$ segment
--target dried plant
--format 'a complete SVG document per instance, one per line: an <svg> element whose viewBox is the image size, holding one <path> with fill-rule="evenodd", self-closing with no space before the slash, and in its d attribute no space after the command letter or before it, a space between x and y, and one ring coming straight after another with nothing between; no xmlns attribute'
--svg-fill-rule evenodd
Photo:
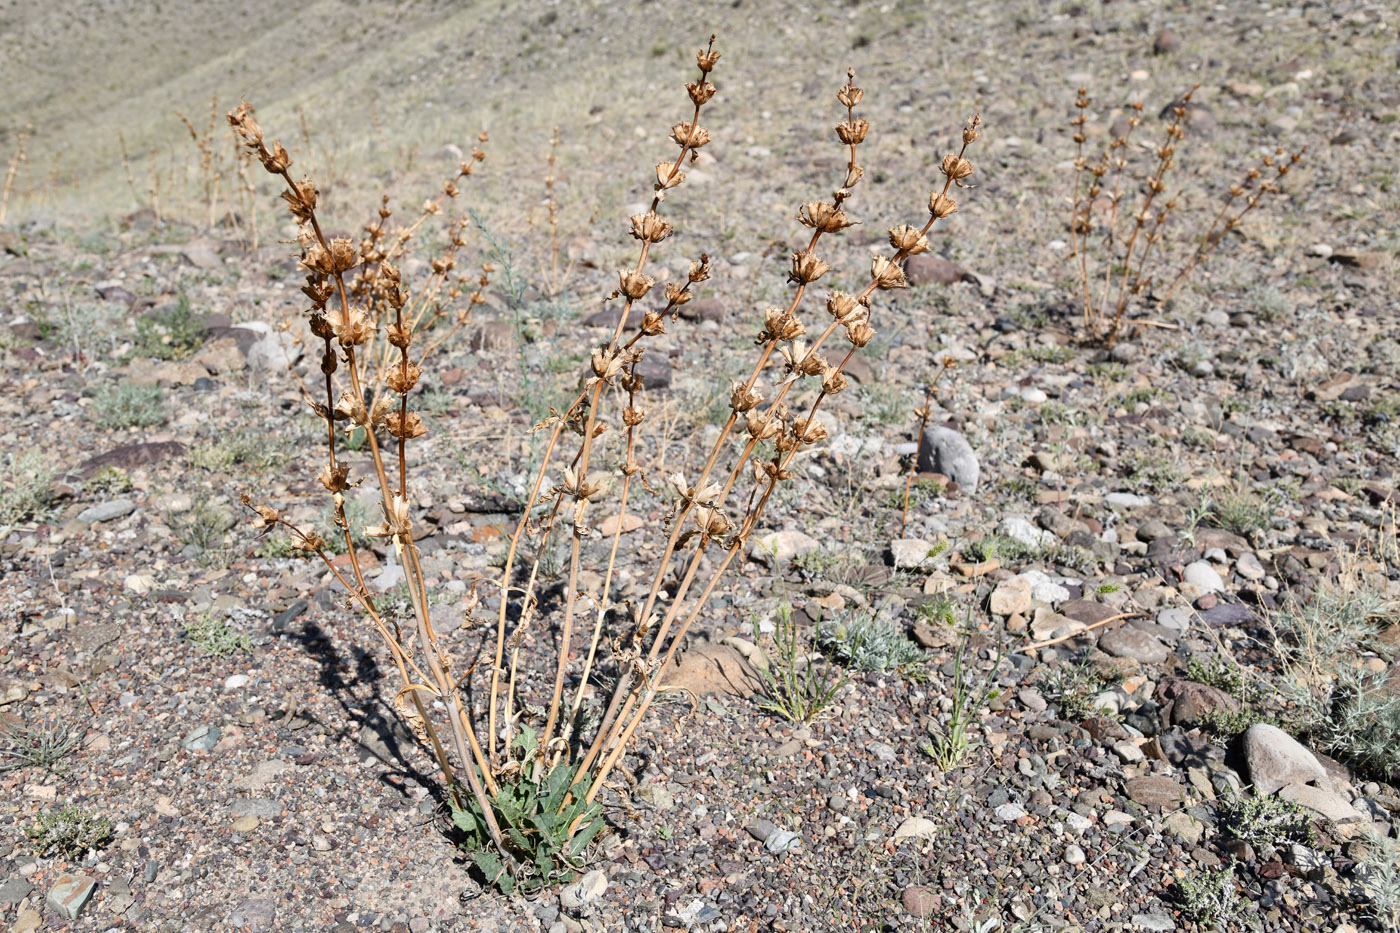
<svg viewBox="0 0 1400 933"><path fill-rule="evenodd" d="M318 187L290 175L291 158L278 142L268 146L246 102L228 120L263 166L287 185L283 196L299 226L311 333L323 342L324 400L313 404L326 426L328 457L319 478L332 497L349 564L333 564L321 535L298 529L270 506L255 505L261 526L286 528L301 549L319 555L384 639L402 682L396 704L440 764L454 821L476 846L476 865L503 890L534 890L570 876L602 822L597 798L647 715L689 631L730 566L741 556L779 485L792 477L795 457L828 436L818 417L823 403L847 387L847 361L875 336L871 310L875 292L905 287L904 259L929 248L927 231L958 208L950 193L974 172L965 150L980 134L980 117L969 119L959 151L941 160L942 184L930 197L923 224L892 227L888 252L873 259L866 285L856 293L832 292L824 303L830 319L812 339L799 315L810 287L831 268L817 251L824 238L854 224L846 206L864 172L856 157L870 125L855 114L864 92L849 79L836 95L847 112L835 129L848 159L832 201L803 204L797 217L813 232L791 256L787 278L796 287L785 306L765 311L753 369L728 389L729 413L697 474L647 482L638 427L647 421L637 369L652 337L662 334L710 271L703 253L650 311L640 305L656 285L646 263L674 230L659 209L685 180L684 167L711 138L699 119L717 90L708 77L720 58L712 39L697 55L698 77L686 85L692 112L670 132L680 153L656 163L651 204L628 222L639 253L607 300L622 302L612 337L591 351L591 373L570 405L541 420L540 462L504 558L488 670L460 669L432 629L429 597L416 543L405 444L427 432L408 400L430 353L452 330L428 327L453 308L458 289L448 279L464 230L460 221L448 222L449 248L425 284L411 291L393 259L424 218L438 213L440 197L417 222L390 238L383 227L387 205L361 242L325 238L317 212ZM355 483L337 452L338 427L364 429L384 520L369 533L388 540L406 573L414 616L410 633L388 618L366 586L345 507L345 494ZM638 484L672 498L663 547L641 604L618 606L615 575L630 500ZM592 516L599 500L616 496L616 518L597 592L584 593L581 568L585 541L601 536ZM544 600L540 584L561 535L568 538L561 606ZM605 707L585 709L591 686L605 663L614 673ZM799 410L787 405L807 379L820 382L814 401ZM535 678L525 651L546 644L544 679ZM782 372L775 386L759 385L771 362ZM474 590L465 607L470 625L480 602ZM457 321L480 299L479 291L469 298ZM449 199L459 193L454 179L443 191ZM832 363L822 353L842 341Z"/></svg>
<svg viewBox="0 0 1400 933"><path fill-rule="evenodd" d="M16 179L21 168L29 163L25 145L33 129L27 125L17 135L15 149L6 170L3 186L0 190L0 224L3 224L7 214L9 202L13 192Z"/></svg>
<svg viewBox="0 0 1400 933"><path fill-rule="evenodd" d="M573 269L573 259L561 272L559 266L559 256L560 250L558 221L560 208L556 195L557 173L557 154L559 143L559 132L557 126L552 131L545 181L546 191L546 206L550 237L550 268L547 289L548 296L552 299L558 296Z"/></svg>
<svg viewBox="0 0 1400 933"><path fill-rule="evenodd" d="M1090 338L1112 345L1121 334L1126 313L1135 302L1148 296L1160 277L1157 271L1169 263L1163 241L1168 219L1181 205L1182 189L1168 196L1167 176L1178 166L1180 147L1185 143L1196 84L1172 103L1161 142L1148 149L1152 157L1144 164L1135 163L1133 133L1142 121L1143 102L1132 103L1132 113L1111 136L1103 152L1091 160L1086 152L1088 115L1091 101L1086 89L1079 88L1075 102L1076 116L1070 121L1076 148L1070 230L1085 331ZM1196 243L1196 248L1176 269L1159 301L1165 304L1184 282L1207 262L1220 241L1257 207L1265 195L1278 192L1283 178L1302 158L1305 148L1290 155L1279 149L1248 170L1241 182L1230 186L1226 199ZM1096 254L1102 271L1094 264Z"/></svg>
<svg viewBox="0 0 1400 933"><path fill-rule="evenodd" d="M205 212L205 228L212 228L215 224L221 174L218 168L216 152L216 128L219 122L218 115L217 96L211 97L209 119L203 131L199 130L188 117L177 111L176 115L189 133L199 152L199 165Z"/></svg>

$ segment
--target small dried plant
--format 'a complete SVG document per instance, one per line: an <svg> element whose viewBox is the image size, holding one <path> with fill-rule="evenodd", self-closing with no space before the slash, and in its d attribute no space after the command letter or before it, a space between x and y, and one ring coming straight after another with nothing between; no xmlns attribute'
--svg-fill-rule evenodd
<svg viewBox="0 0 1400 933"><path fill-rule="evenodd" d="M216 129L219 123L217 95L210 100L209 119L203 130L197 128L189 118L177 111L176 115L188 132L199 153L199 167L205 215L205 228L212 228L215 223L221 177L216 152Z"/></svg>
<svg viewBox="0 0 1400 933"><path fill-rule="evenodd" d="M424 285L410 290L394 261L423 220L439 212L441 197L413 224L389 237L387 202L361 242L325 237L318 217L316 184L291 177L291 158L279 143L267 144L246 102L228 118L261 165L287 185L283 196L299 226L311 333L322 343L323 400L313 404L325 424L328 456L319 480L330 494L349 563L331 563L328 544L317 532L300 530L268 505L254 505L261 525L286 529L301 549L320 556L383 638L402 683L395 702L442 768L446 800L486 880L506 891L534 891L572 876L602 823L599 796L657 698L687 633L730 568L741 556L779 486L793 477L796 457L828 436L818 416L823 404L849 386L844 367L874 337L873 298L878 291L905 287L904 260L928 249L929 228L958 209L951 193L974 172L965 150L980 134L980 117L969 119L958 150L941 160L942 184L931 194L922 224L893 226L888 253L874 257L865 286L853 294L834 290L824 301L829 319L812 338L799 314L809 291L831 268L817 251L824 238L854 224L846 205L865 173L856 156L870 125L855 113L864 93L850 74L836 95L846 113L835 129L847 158L833 199L804 204L797 215L811 237L791 255L786 276L795 289L783 306L765 310L752 371L727 389L729 413L697 473L652 484L646 477L639 426L646 422L638 368L651 338L664 333L710 271L703 252L650 310L641 305L656 284L647 262L674 230L659 209L685 180L684 168L711 139L699 118L717 90L708 78L720 57L711 40L695 57L699 73L687 86L691 116L670 128L678 153L655 164L650 206L629 219L629 234L640 243L635 264L623 269L608 300L622 303L611 338L591 350L589 376L572 402L540 421L540 460L501 569L492 645L485 670L459 668L432 628L428 590L415 538L406 444L427 432L408 401L430 354L455 328L431 327L452 311L459 289L449 278L464 231L461 221L448 222L449 247ZM344 496L356 482L337 450L338 427L364 431L384 520L369 533L387 540L406 575L414 619L402 630L366 586ZM629 504L639 485L672 499L659 557L647 563L650 582L638 604L620 605L614 589ZM582 566L586 542L609 538L599 584L585 592ZM562 596L547 600L540 589L561 537L567 537ZM598 501L614 497L615 523L606 537L593 520ZM814 400L795 411L788 406L808 379L818 383ZM587 704L595 682L611 684L605 703ZM469 626L481 604L473 590L465 605ZM780 373L775 385L760 385L771 362ZM525 657L531 647L545 650L543 664ZM443 189L447 199L458 195L456 178ZM474 291L457 321L481 298Z"/></svg>
<svg viewBox="0 0 1400 933"><path fill-rule="evenodd" d="M27 124L17 135L15 148L7 167L3 184L0 188L0 224L4 223L8 210L8 206L14 190L16 180L22 167L28 164L28 158L25 145L33 130Z"/></svg>
<svg viewBox="0 0 1400 933"><path fill-rule="evenodd" d="M1164 238L1169 218L1181 205L1182 189L1169 196L1167 178L1178 167L1180 147L1185 143L1196 85L1186 91L1171 105L1161 142L1147 148L1151 158L1141 165L1134 158L1133 132L1142 123L1143 102L1133 102L1130 116L1119 124L1101 153L1093 159L1086 153L1088 113L1092 103L1086 89L1079 88L1075 102L1076 116L1070 121L1076 148L1070 230L1086 335L1110 346L1121 336L1126 314L1134 303L1149 296L1170 263ZM1239 183L1230 185L1226 198L1206 229L1195 240L1195 250L1175 269L1158 301L1164 305L1187 279L1207 262L1220 242L1268 195L1280 191L1282 179L1303 156L1305 148L1290 155L1280 148L1249 169Z"/></svg>

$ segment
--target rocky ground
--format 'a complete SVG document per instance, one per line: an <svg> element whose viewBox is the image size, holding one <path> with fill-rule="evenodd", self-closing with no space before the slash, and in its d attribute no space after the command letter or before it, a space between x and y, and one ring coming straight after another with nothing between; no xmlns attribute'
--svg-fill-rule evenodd
<svg viewBox="0 0 1400 933"><path fill-rule="evenodd" d="M243 493L324 526L319 423L303 404L300 278L266 187L261 246L237 229L127 212L107 222L24 209L0 234L1 335L0 714L4 718L0 909L17 930L890 930L1386 930L1383 859L1395 857L1400 775L1386 729L1400 724L1395 511L1400 450L1400 347L1394 310L1397 115L1393 10L1362 4L1166 13L1144 4L966 23L967 48L992 47L1013 21L1021 69L984 57L966 68L941 51L932 72L968 93L922 128L922 87L894 66L943 26L905 8L833 33L858 67L870 56L871 177L850 208L864 222L828 253L835 287L858 285L889 223L918 218L934 165L972 105L985 114L976 181L933 253L910 261L911 288L879 299L879 335L848 371L857 384L827 409L832 438L804 459L745 564L713 599L668 697L654 712L605 797L608 826L580 882L530 902L484 890L444 832L430 757L395 717L392 669L323 566L297 558L277 535L256 537L238 500ZM460 619L461 593L496 574L538 451L529 426L574 390L589 349L611 335L613 270L635 253L616 225L565 213L566 288L548 295L541 230L506 225L519 168L488 159L478 180L484 215L509 249L518 289L475 232L461 267L497 263L487 302L438 354L418 401L430 434L411 448L415 514L440 633L464 656L480 649L481 629ZM646 359L645 469L654 479L694 469L727 410L728 379L751 365L760 309L780 297L795 208L835 185L841 152L815 135L835 119L823 71L775 94L770 121L738 55L722 60L740 105L708 122L716 143L666 204L679 233L658 252L662 282L706 248L716 274ZM1302 165L1173 303L1141 305L1129 335L1110 350L1083 337L1066 248L1072 87L1099 75L1095 96L1146 99L1148 127L1182 86L1201 81L1181 182L1197 200L1180 224L1183 243L1224 183L1275 145L1311 147ZM828 624L878 620L900 660L830 663L848 679L813 723L791 723L768 707L756 665L783 663L767 637L790 609L806 639ZM647 107L662 115L619 155L563 166L572 191L624 191L603 218L635 211L664 128L685 112L680 64ZM669 499L639 492L620 576L624 597L645 589ZM111 822L66 846L26 831L75 807ZM402 571L371 542L373 584L403 613ZM1380 692L1372 713L1358 716L1334 684L1369 675ZM922 446L912 413L944 358L951 358ZM961 716L970 744L954 763L938 754ZM1126 111L1096 104L1092 138ZM902 490L917 455L919 475L906 525ZM362 494L351 517L377 522L372 495Z"/></svg>

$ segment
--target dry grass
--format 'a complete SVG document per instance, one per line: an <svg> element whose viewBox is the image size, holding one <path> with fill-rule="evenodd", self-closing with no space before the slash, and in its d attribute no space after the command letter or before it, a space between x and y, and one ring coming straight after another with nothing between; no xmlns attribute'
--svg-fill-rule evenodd
<svg viewBox="0 0 1400 933"><path fill-rule="evenodd" d="M864 92L849 81L837 94L846 116L836 128L846 161L832 200L803 204L798 217L812 234L791 256L786 276L793 289L783 306L766 310L753 364L727 389L729 413L697 474L656 476L660 452L644 451L638 363L709 274L709 258L702 252L683 277L664 286L664 305L649 311L640 306L657 284L646 269L654 251L674 233L660 208L685 183L685 166L711 138L699 119L716 91L707 78L719 58L712 41L696 57L699 73L686 87L692 113L670 129L679 154L656 163L649 208L630 218L630 234L640 244L634 265L621 270L609 300L621 302L621 314L609 341L590 350L591 372L571 404L541 420L542 454L521 520L512 535L500 577L491 657L462 669L438 640L429 615L430 599L414 536L407 444L427 431L408 401L434 351L460 327L481 293L462 298L467 281L451 275L465 231L462 220L448 220L448 250L431 262L432 275L415 290L403 281L396 264L425 220L439 213L476 164L469 161L414 223L389 234L387 198L360 243L323 235L315 183L291 177L289 156L278 142L268 146L246 103L228 116L250 152L287 186L283 196L300 226L311 332L323 345L315 410L325 419L328 459L321 472L350 561L345 573L329 561L329 544L313 531L299 531L270 506L256 506L262 525L288 528L302 549L319 554L379 631L400 674L399 710L434 751L457 824L480 849L476 864L502 889L537 888L569 876L602 821L597 799L664 686L663 675L724 575L743 553L777 489L792 476L795 458L828 436L819 416L824 402L846 389L848 360L874 338L873 299L878 291L905 287L903 260L928 248L928 230L958 208L950 193L974 172L964 151L979 135L980 118L968 120L959 151L942 158L942 186L931 194L923 223L891 228L888 252L873 259L865 286L856 293L831 292L824 301L830 319L811 336L801 314L811 287L831 269L818 252L824 238L853 224L846 207L865 172L856 156L870 126L855 113ZM364 582L344 495L357 481L336 449L339 428L365 431L384 521L368 533L388 540L406 574L415 617L408 632L384 614ZM647 530L666 537L644 600L623 608L613 592L628 505L638 483L667 490L673 499L666 526ZM596 591L583 591L584 545L600 536L593 513L608 498L617 519ZM560 537L567 538L563 597L547 600L540 589ZM599 666L610 665L613 685L602 712L587 706ZM808 384L817 386L811 405L788 407ZM465 611L475 619L482 602L474 592ZM770 365L781 373L773 385L763 383Z"/></svg>

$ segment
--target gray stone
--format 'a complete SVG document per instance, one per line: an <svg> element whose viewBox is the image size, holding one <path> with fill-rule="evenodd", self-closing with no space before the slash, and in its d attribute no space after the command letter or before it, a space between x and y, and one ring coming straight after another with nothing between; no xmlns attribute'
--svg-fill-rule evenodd
<svg viewBox="0 0 1400 933"><path fill-rule="evenodd" d="M33 889L32 885L25 877L15 876L10 878L0 885L0 904L10 905L17 904L30 894Z"/></svg>
<svg viewBox="0 0 1400 933"><path fill-rule="evenodd" d="M258 931L274 930L275 914L275 902L272 898L254 897L243 901L229 916L230 925L235 929Z"/></svg>
<svg viewBox="0 0 1400 933"><path fill-rule="evenodd" d="M1259 559L1252 551L1240 555L1235 564L1236 571L1241 577L1253 581L1263 580L1266 575L1266 571Z"/></svg>
<svg viewBox="0 0 1400 933"><path fill-rule="evenodd" d="M1201 820L1184 811L1179 811L1168 815L1164 821L1164 829L1187 844L1193 846L1199 842L1204 832L1204 825Z"/></svg>
<svg viewBox="0 0 1400 933"><path fill-rule="evenodd" d="M1152 504L1152 498L1138 494L1123 492L1108 493L1104 498L1104 504L1111 508L1122 510L1130 510L1144 508Z"/></svg>
<svg viewBox="0 0 1400 933"><path fill-rule="evenodd" d="M1224 582L1220 575L1208 561L1198 560L1187 565L1182 572L1183 580L1195 586L1203 592L1212 593L1224 592L1225 587Z"/></svg>
<svg viewBox="0 0 1400 933"><path fill-rule="evenodd" d="M901 897L901 903L905 910L913 916L919 918L929 917L940 908L941 902L937 894L927 887L919 885L911 885L904 890Z"/></svg>
<svg viewBox="0 0 1400 933"><path fill-rule="evenodd" d="M1018 542L1028 547L1035 548L1051 546L1057 542L1054 533L1037 528L1028 518L1020 516L1006 516L998 523L997 532Z"/></svg>
<svg viewBox="0 0 1400 933"><path fill-rule="evenodd" d="M1107 632L1101 636L1097 647L1114 657L1129 658L1148 664L1158 664L1166 660L1169 655L1169 649L1156 638L1130 625L1125 625Z"/></svg>
<svg viewBox="0 0 1400 933"><path fill-rule="evenodd" d="M76 920L91 898L96 889L96 880L80 873L66 873L60 876L46 898L46 905L52 910L70 920Z"/></svg>
<svg viewBox="0 0 1400 933"><path fill-rule="evenodd" d="M934 546L931 542L921 539L897 539L891 542L890 551L894 566L898 569L914 569L920 567L927 560Z"/></svg>
<svg viewBox="0 0 1400 933"><path fill-rule="evenodd" d="M1042 712L1046 710L1048 705L1047 702L1039 692L1026 688L1024 688L1018 691L1017 698L1026 709L1032 712Z"/></svg>
<svg viewBox="0 0 1400 933"><path fill-rule="evenodd" d="M998 820L1005 822L1013 822L1027 815L1027 811L1019 804L1012 802L1001 805L994 810L994 814Z"/></svg>
<svg viewBox="0 0 1400 933"><path fill-rule="evenodd" d="M88 524L111 521L125 516L135 511L138 505L132 500L128 499L118 499L89 507L78 514L77 519Z"/></svg>
<svg viewBox="0 0 1400 933"><path fill-rule="evenodd" d="M797 832L779 829L770 835L764 842L765 849L774 854L779 854L796 849L800 846L801 838Z"/></svg>
<svg viewBox="0 0 1400 933"><path fill-rule="evenodd" d="M1366 820L1365 816L1339 795L1331 791L1301 783L1293 783L1280 789L1278 796L1311 810L1336 823L1360 822Z"/></svg>
<svg viewBox="0 0 1400 933"><path fill-rule="evenodd" d="M1250 779L1257 793L1269 795L1290 784L1319 782L1325 786L1328 782L1326 772L1312 752L1281 729L1265 723L1256 723L1244 733L1244 751Z"/></svg>
<svg viewBox="0 0 1400 933"><path fill-rule="evenodd" d="M216 726L203 725L196 727L186 734L181 741L181 746L187 750L194 751L210 751L216 746L221 735L221 729Z"/></svg>
<svg viewBox="0 0 1400 933"><path fill-rule="evenodd" d="M980 467L976 454L964 436L955 430L941 426L931 426L924 431L922 448L919 455L918 471L943 474L958 484L963 493L969 494L975 491L979 483Z"/></svg>
<svg viewBox="0 0 1400 933"><path fill-rule="evenodd" d="M1134 914L1131 919L1133 926L1139 929L1167 933L1176 929L1176 924L1170 915L1154 913L1152 914Z"/></svg>
<svg viewBox="0 0 1400 933"><path fill-rule="evenodd" d="M588 872L577 881L564 888L560 893L560 904L567 909L577 909L600 897L606 890L608 886L608 878L604 871L597 868Z"/></svg>
<svg viewBox="0 0 1400 933"><path fill-rule="evenodd" d="M766 534L756 539L750 550L750 557L766 565L784 568L797 557L818 549L821 545L816 540L803 532L795 530L787 530Z"/></svg>
<svg viewBox="0 0 1400 933"><path fill-rule="evenodd" d="M1157 624L1165 628L1170 629L1180 634L1184 634L1190 629L1190 615L1186 610L1178 608L1169 608L1158 613L1156 620Z"/></svg>
<svg viewBox="0 0 1400 933"><path fill-rule="evenodd" d="M635 791L632 796L636 800L649 804L659 811L667 811L673 809L675 805L675 798L661 783L649 782L644 784Z"/></svg>
<svg viewBox="0 0 1400 933"><path fill-rule="evenodd" d="M1186 789L1172 779L1158 775L1144 775L1127 781L1125 788L1128 797L1135 802L1145 806L1156 805L1166 808L1178 806L1186 794Z"/></svg>
<svg viewBox="0 0 1400 933"><path fill-rule="evenodd" d="M1083 849L1077 845L1072 843L1065 847L1064 856L1064 861L1071 866L1077 866L1083 864L1086 859L1086 855Z"/></svg>

